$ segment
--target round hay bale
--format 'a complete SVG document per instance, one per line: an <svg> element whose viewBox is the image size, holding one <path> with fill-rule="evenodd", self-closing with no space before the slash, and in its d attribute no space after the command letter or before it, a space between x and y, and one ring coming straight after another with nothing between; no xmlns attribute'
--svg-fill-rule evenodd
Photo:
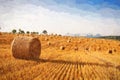
<svg viewBox="0 0 120 80"><path fill-rule="evenodd" d="M48 41L50 39L46 38L45 37L45 41Z"/></svg>
<svg viewBox="0 0 120 80"><path fill-rule="evenodd" d="M114 52L117 52L116 48L115 50L114 48Z"/></svg>
<svg viewBox="0 0 120 80"><path fill-rule="evenodd" d="M109 50L108 53L111 54L114 52L111 50Z"/></svg>
<svg viewBox="0 0 120 80"><path fill-rule="evenodd" d="M67 40L67 43L70 43L71 41L72 40Z"/></svg>
<svg viewBox="0 0 120 80"><path fill-rule="evenodd" d="M50 42L47 43L49 47L51 44Z"/></svg>
<svg viewBox="0 0 120 80"><path fill-rule="evenodd" d="M29 37L25 36L27 37L23 36L19 36L17 37L13 40L13 41L11 45L11 49L13 57L17 58L26 59L39 59L39 58L41 51L41 44L38 38Z"/></svg>
<svg viewBox="0 0 120 80"><path fill-rule="evenodd" d="M60 46L60 50L64 50L66 48L64 46Z"/></svg>
<svg viewBox="0 0 120 80"><path fill-rule="evenodd" d="M120 46L120 44L117 45Z"/></svg>
<svg viewBox="0 0 120 80"><path fill-rule="evenodd" d="M84 49L88 51L90 49L87 47Z"/></svg>
<svg viewBox="0 0 120 80"><path fill-rule="evenodd" d="M77 51L78 51L78 47L75 47L74 50Z"/></svg>
<svg viewBox="0 0 120 80"><path fill-rule="evenodd" d="M83 42L79 41L77 42L81 44Z"/></svg>

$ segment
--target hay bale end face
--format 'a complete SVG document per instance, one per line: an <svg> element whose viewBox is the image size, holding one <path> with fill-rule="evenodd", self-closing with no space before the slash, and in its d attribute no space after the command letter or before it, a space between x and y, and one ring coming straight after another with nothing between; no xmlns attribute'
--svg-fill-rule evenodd
<svg viewBox="0 0 120 80"><path fill-rule="evenodd" d="M15 38L12 43L11 48L12 53L13 57L17 58L26 59L39 59L39 58L41 51L41 44L38 38L29 37L25 36L19 36Z"/></svg>

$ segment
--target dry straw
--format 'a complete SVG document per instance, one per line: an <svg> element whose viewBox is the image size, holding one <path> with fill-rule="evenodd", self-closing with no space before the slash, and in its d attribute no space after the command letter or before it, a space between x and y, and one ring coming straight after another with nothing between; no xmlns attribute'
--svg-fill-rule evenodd
<svg viewBox="0 0 120 80"><path fill-rule="evenodd" d="M15 38L12 43L11 46L12 55L16 58L29 59L39 59L39 58L41 51L41 44L38 38L29 37L25 36L19 36Z"/></svg>

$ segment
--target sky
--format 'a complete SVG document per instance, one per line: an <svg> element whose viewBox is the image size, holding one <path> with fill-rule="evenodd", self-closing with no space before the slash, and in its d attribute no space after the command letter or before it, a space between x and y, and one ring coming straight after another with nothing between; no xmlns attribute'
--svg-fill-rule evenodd
<svg viewBox="0 0 120 80"><path fill-rule="evenodd" d="M13 30L14 29L19 30L17 29L21 29L25 31L35 31L40 33L44 30L47 30L49 34L50 33L64 34L68 33L77 34L86 34L90 33L92 34L111 35L120 35L120 0L0 0L0 27L1 27L0 31L5 32L9 32Z"/></svg>

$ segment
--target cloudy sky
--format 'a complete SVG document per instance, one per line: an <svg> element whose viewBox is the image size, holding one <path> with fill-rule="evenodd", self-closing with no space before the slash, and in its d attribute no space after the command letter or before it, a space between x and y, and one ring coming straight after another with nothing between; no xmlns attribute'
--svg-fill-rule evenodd
<svg viewBox="0 0 120 80"><path fill-rule="evenodd" d="M104 35L120 35L120 0L0 0L0 25L1 29L0 31L5 31L3 32L10 31L13 29L22 29L26 31L32 31L43 32L41 31L46 30L50 33L54 33L63 34L70 33L74 34L78 33L82 34L85 33L85 34L89 33L96 34L98 33Z"/></svg>

